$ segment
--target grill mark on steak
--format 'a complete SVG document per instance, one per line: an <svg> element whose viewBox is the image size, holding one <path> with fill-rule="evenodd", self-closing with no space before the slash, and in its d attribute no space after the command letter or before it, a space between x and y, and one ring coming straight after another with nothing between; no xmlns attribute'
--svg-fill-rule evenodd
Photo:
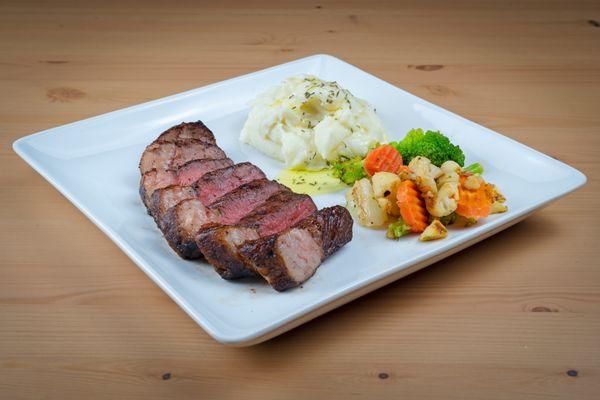
<svg viewBox="0 0 600 400"><path fill-rule="evenodd" d="M207 144L193 139L186 139L183 141L189 141L188 145L184 143L177 147L176 153L172 161L172 168L178 168L192 160L201 159L222 159L227 157L224 151L216 145ZM176 143L181 143L181 140Z"/></svg>
<svg viewBox="0 0 600 400"><path fill-rule="evenodd" d="M151 215L154 215L155 207L152 198L156 190L174 185L189 185L207 173L225 167L230 166L234 163L226 157L222 159L204 159L192 160L183 165L178 170L166 170L154 169L143 174L140 183L140 194L144 203L148 208Z"/></svg>
<svg viewBox="0 0 600 400"><path fill-rule="evenodd" d="M195 238L200 229L209 224L214 223L225 225L235 223L265 201L274 194L281 191L290 191L288 189L276 182L263 179L258 179L242 185L208 206L203 205L201 201L196 198L184 200L167 211L159 225L163 228L164 235L171 247L182 257L188 259L199 258L201 254L198 249Z"/></svg>
<svg viewBox="0 0 600 400"><path fill-rule="evenodd" d="M170 185L164 188L161 188L154 191L151 197L150 206L150 214L154 217L155 221L162 231L162 221L167 211L179 203L184 200L197 198L195 189L191 186Z"/></svg>
<svg viewBox="0 0 600 400"><path fill-rule="evenodd" d="M279 233L243 243L238 248L240 255L253 270L261 275L276 291L282 291L300 285L311 277L322 262L352 239L353 219L346 208L339 206L334 206L320 210L291 227Z"/></svg>
<svg viewBox="0 0 600 400"><path fill-rule="evenodd" d="M177 181L180 186L189 186L206 174L221 168L233 165L233 161L228 158L222 158L220 159L195 159L187 162L177 169Z"/></svg>
<svg viewBox="0 0 600 400"><path fill-rule="evenodd" d="M194 183L197 195L203 204L207 205L212 203L223 196L227 193L250 181L260 179L266 179L264 172L254 165L248 162L243 162L229 167L213 171L204 175Z"/></svg>
<svg viewBox="0 0 600 400"><path fill-rule="evenodd" d="M150 213L155 219L160 227L160 222L167 211L181 201L187 199L196 198L200 200L203 205L207 206L233 190L244 184L254 180L266 178L263 172L257 167L250 163L245 162L212 171L205 174L200 177L190 186L181 186L183 181L179 180L179 185L172 185L155 190L152 194L150 202Z"/></svg>
<svg viewBox="0 0 600 400"><path fill-rule="evenodd" d="M143 174L140 180L139 193L143 203L147 208L149 214L152 214L150 197L156 189L176 184L177 182L175 171L167 170L161 170L153 169Z"/></svg>
<svg viewBox="0 0 600 400"><path fill-rule="evenodd" d="M180 139L194 139L213 144L217 144L214 135L210 129L204 125L203 121L197 121L195 122L184 122L178 125L172 127L163 132L155 141L170 142L175 142Z"/></svg>
<svg viewBox="0 0 600 400"><path fill-rule="evenodd" d="M236 222L243 218L258 207L259 207L272 196L278 193L290 193L289 189L275 181L261 179L252 181L241 186L209 205L211 209L220 214L220 223L224 225L228 225Z"/></svg>
<svg viewBox="0 0 600 400"><path fill-rule="evenodd" d="M170 169L173 157L175 156L177 146L176 143L157 141L146 147L141 157L139 167L141 175L153 169L166 170Z"/></svg>
<svg viewBox="0 0 600 400"><path fill-rule="evenodd" d="M296 194L274 181L268 181L261 170L250 163L234 164L216 144L215 136L201 121L178 124L166 130L144 150L139 165L142 176L140 184L140 195L173 249L183 258L200 258L202 253L224 279L232 279L252 275L260 275L279 292L299 285L309 279L324 260L352 239L352 218L345 208L338 206L318 210L309 196Z"/></svg>
<svg viewBox="0 0 600 400"><path fill-rule="evenodd" d="M178 139L173 142L155 141L146 148L142 155L139 166L141 175L153 169L164 170L175 169L192 160L199 159L214 159L227 158L223 150L214 144L208 143L196 139L187 138L183 139Z"/></svg>
<svg viewBox="0 0 600 400"><path fill-rule="evenodd" d="M213 221L217 220L216 216L208 210L196 199L188 199L182 201L168 211L161 222L165 238L172 249L184 259L192 259L199 258L201 255L193 239L198 228Z"/></svg>
<svg viewBox="0 0 600 400"><path fill-rule="evenodd" d="M222 227L212 225L199 231L195 241L206 259L224 279L235 279L255 274L252 268L248 268L238 252L238 246L248 240L252 240L278 232L298 222L314 212L316 207L310 196L297 194L288 190L273 195L264 203L238 222L234 226Z"/></svg>

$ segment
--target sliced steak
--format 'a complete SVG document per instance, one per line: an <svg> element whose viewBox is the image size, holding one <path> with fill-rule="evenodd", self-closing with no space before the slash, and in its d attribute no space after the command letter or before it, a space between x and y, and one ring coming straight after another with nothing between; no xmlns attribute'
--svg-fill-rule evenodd
<svg viewBox="0 0 600 400"><path fill-rule="evenodd" d="M185 138L187 139L178 139L174 142L157 141L151 144L147 147L142 155L139 166L141 175L153 169L164 170L175 169L192 160L201 159L214 159L227 158L224 152L218 146L195 139Z"/></svg>
<svg viewBox="0 0 600 400"><path fill-rule="evenodd" d="M161 134L155 141L170 142L175 142L181 139L195 139L212 144L216 144L215 138L211 130L204 125L202 121L197 121L195 122L185 122L170 128Z"/></svg>
<svg viewBox="0 0 600 400"><path fill-rule="evenodd" d="M215 170L201 176L193 185L193 187L187 186L171 185L154 191L152 195L150 205L151 213L157 221L160 221L165 213L179 202L186 199L198 198L204 206L212 203L224 195L244 184L259 179L265 179L264 173L257 167L249 163L242 163Z"/></svg>
<svg viewBox="0 0 600 400"><path fill-rule="evenodd" d="M153 143L146 147L141 157L139 167L141 175L154 169L163 170L167 170L171 168L172 160L176 153L177 145L176 143L159 141Z"/></svg>
<svg viewBox="0 0 600 400"><path fill-rule="evenodd" d="M203 176L194 183L194 187L196 188L197 196L203 204L207 205L212 203L227 193L250 181L258 179L266 179L265 174L256 166L248 162L243 162L230 167L213 171Z"/></svg>
<svg viewBox="0 0 600 400"><path fill-rule="evenodd" d="M253 240L279 232L309 216L316 211L316 206L309 196L296 194L290 191L283 191L274 195L233 226L219 226L211 225L199 231L196 239L199 249L207 260L224 279L235 279L256 274L250 266L246 266L245 261L239 254L238 247L248 240Z"/></svg>
<svg viewBox="0 0 600 400"><path fill-rule="evenodd" d="M182 257L188 259L200 258L201 254L198 249L195 239L200 229L209 224L214 223L225 225L235 223L265 201L274 194L281 191L290 191L288 189L276 182L263 179L259 179L245 184L232 191L209 206L204 206L200 200L196 198L184 200L167 211L159 225L163 228L163 232L170 246Z"/></svg>
<svg viewBox="0 0 600 400"><path fill-rule="evenodd" d="M165 238L172 249L184 259L192 259L199 258L201 255L194 241L194 237L197 231L203 226L211 222L217 222L217 217L212 213L196 199L188 199L180 202L169 210L164 216L160 224L162 227Z"/></svg>
<svg viewBox="0 0 600 400"><path fill-rule="evenodd" d="M196 198L196 190L191 186L170 185L166 187L155 190L151 196L150 205L150 213L154 218L158 225L162 230L162 221L167 211L179 203L184 200Z"/></svg>
<svg viewBox="0 0 600 400"><path fill-rule="evenodd" d="M140 195L144 204L148 207L151 215L153 211L153 203L150 201L155 190L174 185L189 185L207 173L225 167L230 166L234 163L226 157L222 159L201 159L189 161L176 170L168 170L154 169L143 174L140 183Z"/></svg>
<svg viewBox="0 0 600 400"><path fill-rule="evenodd" d="M353 220L348 210L340 206L335 206L320 210L293 226L279 233L243 243L239 247L240 256L275 289L281 291L300 285L311 277L322 262L352 239L352 232Z"/></svg>
<svg viewBox="0 0 600 400"><path fill-rule="evenodd" d="M232 160L228 158L222 158L214 159L207 158L209 159L196 159L189 161L181 166L177 170L177 181L179 185L186 186L190 186L196 181L204 176L205 174L231 166L234 164Z"/></svg>
<svg viewBox="0 0 600 400"><path fill-rule="evenodd" d="M172 185L177 184L177 180L176 171L156 169L153 169L143 174L140 181L139 193L143 203L148 209L148 213L152 214L150 198L153 193L156 189Z"/></svg>
<svg viewBox="0 0 600 400"><path fill-rule="evenodd" d="M192 139L186 139L182 141L180 140L176 143L180 144L172 161L172 168L178 168L192 160L203 159L222 159L227 157L224 151L216 145L208 144Z"/></svg>

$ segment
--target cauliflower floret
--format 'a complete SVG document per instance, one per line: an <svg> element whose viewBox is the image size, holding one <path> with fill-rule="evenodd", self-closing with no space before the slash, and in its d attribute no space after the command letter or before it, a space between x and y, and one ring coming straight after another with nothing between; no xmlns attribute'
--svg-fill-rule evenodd
<svg viewBox="0 0 600 400"><path fill-rule="evenodd" d="M401 182L399 176L393 173L385 172L376 172L372 178L372 183L374 194L381 208L385 210L388 215L399 216L400 214L396 199L396 194L398 186Z"/></svg>
<svg viewBox="0 0 600 400"><path fill-rule="evenodd" d="M356 181L351 190L347 192L346 197L348 209L356 216L360 224L363 226L374 228L383 227L387 223L388 217L377 201L374 195L372 186L368 179L364 178L363 179Z"/></svg>
<svg viewBox="0 0 600 400"><path fill-rule="evenodd" d="M415 181L422 193L432 192L434 195L437 190L435 179L441 175L441 169L431 163L431 161L425 157L417 156L411 160L408 166L415 176Z"/></svg>
<svg viewBox="0 0 600 400"><path fill-rule="evenodd" d="M436 167L425 157L415 157L409 164L409 168L413 171L415 180L425 201L429 213L435 217L442 217L450 214L456 210L458 197L458 186L460 166L455 161L448 161L442 164L441 168Z"/></svg>
<svg viewBox="0 0 600 400"><path fill-rule="evenodd" d="M455 211L457 207L457 203L459 195L458 189L459 181L459 175L455 172L451 171L443 174L437 181L438 189L437 193L432 198L426 198L426 205L430 214L435 217L443 217L448 215Z"/></svg>
<svg viewBox="0 0 600 400"><path fill-rule="evenodd" d="M464 187L467 189L471 190L475 190L479 189L482 183L483 183L481 177L477 175L470 175L465 179L464 183Z"/></svg>
<svg viewBox="0 0 600 400"><path fill-rule="evenodd" d="M456 173L460 173L461 169L460 165L454 161L450 160L445 162L440 166L441 171L444 173L448 173L452 172Z"/></svg>

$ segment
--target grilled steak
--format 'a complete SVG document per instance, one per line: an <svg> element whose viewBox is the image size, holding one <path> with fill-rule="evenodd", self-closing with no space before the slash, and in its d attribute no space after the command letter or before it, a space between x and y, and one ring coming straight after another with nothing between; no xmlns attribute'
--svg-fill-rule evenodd
<svg viewBox="0 0 600 400"><path fill-rule="evenodd" d="M300 285L311 277L323 260L335 252L352 239L352 232L353 220L349 213L344 207L335 206L320 210L293 226L277 234L246 242L238 246L241 257L275 289L281 291Z"/></svg>
<svg viewBox="0 0 600 400"><path fill-rule="evenodd" d="M179 203L184 200L196 198L196 190L191 186L170 185L166 187L155 190L151 196L149 208L151 214L161 229L161 223L167 211Z"/></svg>
<svg viewBox="0 0 600 400"><path fill-rule="evenodd" d="M154 191L158 189L173 185L189 185L207 173L225 167L230 166L234 163L226 157L222 159L202 159L190 161L175 170L168 170L154 169L143 174L140 183L140 195L144 203L149 209L151 214L153 210L151 200Z"/></svg>
<svg viewBox="0 0 600 400"><path fill-rule="evenodd" d="M205 206L212 203L227 193L250 181L258 179L266 179L265 175L259 168L248 162L244 162L230 167L213 171L203 176L195 182L194 186L197 192L197 196Z"/></svg>
<svg viewBox="0 0 600 400"><path fill-rule="evenodd" d="M214 170L201 176L194 184L193 187L186 186L172 185L154 191L152 195L150 205L151 213L157 221L161 220L166 211L184 199L198 198L203 205L209 205L224 195L244 184L257 179L264 179L265 175L259 168L249 163L241 163L228 167Z"/></svg>
<svg viewBox="0 0 600 400"><path fill-rule="evenodd" d="M143 203L148 209L148 213L151 213L150 205L150 197L156 189L169 186L177 183L176 171L168 170L161 170L153 169L143 174L140 180L139 193Z"/></svg>
<svg viewBox="0 0 600 400"><path fill-rule="evenodd" d="M153 169L163 170L167 170L171 168L173 158L176 152L177 144L172 142L156 141L146 147L141 157L139 167L141 175Z"/></svg>
<svg viewBox="0 0 600 400"><path fill-rule="evenodd" d="M139 189L141 198L174 251L185 259L206 258L223 279L234 279L246 276L261 276L279 292L300 285L312 276L325 259L352 239L352 218L345 208L338 206L318 210L309 196L297 194L277 182L268 180L259 168L247 162L235 165L216 144L215 136L201 121L178 124L165 131L143 151L139 167L142 175Z"/></svg>
<svg viewBox="0 0 600 400"><path fill-rule="evenodd" d="M207 260L224 279L234 279L254 275L253 269L246 266L238 251L238 246L242 245L245 241L252 240L279 232L305 218L316 210L316 206L309 196L296 194L285 190L274 195L233 226L222 227L211 225L199 231L196 239L199 249Z"/></svg>
<svg viewBox="0 0 600 400"><path fill-rule="evenodd" d="M172 161L172 168L178 168L192 160L203 159L218 159L227 158L227 157L223 150L217 146L208 144L192 139L185 139L182 144L181 139L176 143L180 144Z"/></svg>
<svg viewBox="0 0 600 400"><path fill-rule="evenodd" d="M165 142L175 142L181 139L195 139L212 144L216 144L215 138L212 132L200 120L195 122L185 122L170 128L161 134L155 141L156 142L160 141Z"/></svg>
<svg viewBox="0 0 600 400"><path fill-rule="evenodd" d="M164 170L175 169L192 160L201 159L213 159L226 158L225 153L218 146L195 139L185 138L187 139L178 139L174 142L157 141L152 143L147 147L142 155L139 166L141 175L153 169Z"/></svg>
<svg viewBox="0 0 600 400"><path fill-rule="evenodd" d="M200 200L195 198L184 200L167 211L159 225L163 228L163 232L170 246L182 257L188 259L199 258L201 254L194 239L200 229L210 223L217 223L223 225L231 224L236 222L265 201L274 194L281 191L289 190L276 182L263 179L259 179L240 186L209 206L204 206Z"/></svg>

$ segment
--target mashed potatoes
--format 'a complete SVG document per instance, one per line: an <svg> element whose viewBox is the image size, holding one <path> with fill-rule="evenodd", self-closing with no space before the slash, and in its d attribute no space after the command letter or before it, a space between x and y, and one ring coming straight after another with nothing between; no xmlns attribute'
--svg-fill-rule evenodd
<svg viewBox="0 0 600 400"><path fill-rule="evenodd" d="M295 76L287 79L280 85L272 88L258 97L255 101L241 133L240 140L253 146L268 155L285 163L288 168L316 170L327 167L328 163L337 161L341 157L365 156L370 146L386 140L383 126L374 109L369 103L355 97L347 90L342 88L335 82L327 82L313 76Z"/></svg>

